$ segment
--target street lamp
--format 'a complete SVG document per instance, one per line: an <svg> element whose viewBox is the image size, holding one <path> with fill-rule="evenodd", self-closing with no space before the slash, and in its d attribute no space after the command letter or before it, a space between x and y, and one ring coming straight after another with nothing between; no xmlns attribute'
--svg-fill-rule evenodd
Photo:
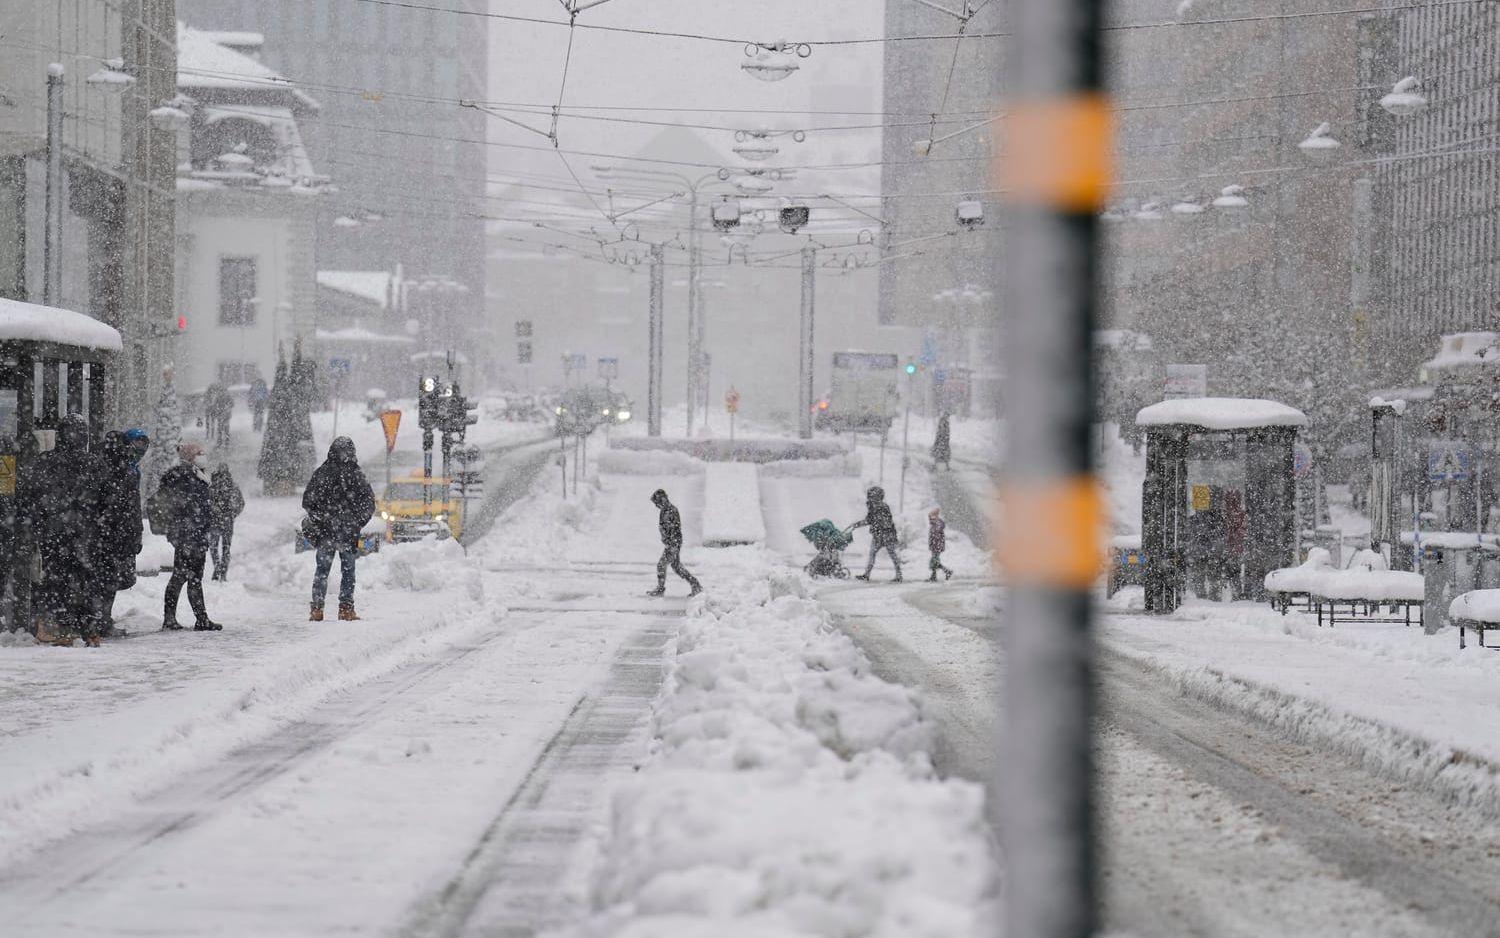
<svg viewBox="0 0 1500 938"><path fill-rule="evenodd" d="M740 68L748 75L763 82L777 82L785 79L801 68L796 58L806 58L812 54L811 45L804 43L793 44L783 41L772 43L747 43L744 49L746 57Z"/></svg>
<svg viewBox="0 0 1500 938"><path fill-rule="evenodd" d="M1379 101L1380 106L1389 113L1399 118L1409 117L1426 108L1428 101L1426 97L1416 91L1420 83L1415 77L1408 76L1397 82L1393 87L1391 92L1383 96Z"/></svg>
<svg viewBox="0 0 1500 938"><path fill-rule="evenodd" d="M1327 162L1341 146L1340 142L1331 135L1331 125L1327 122L1322 122L1302 141L1297 145L1306 157L1319 162Z"/></svg>
<svg viewBox="0 0 1500 938"><path fill-rule="evenodd" d="M1219 196L1212 200L1213 207L1229 211L1238 211L1248 207L1250 202L1244 196L1244 187L1237 185L1231 185L1223 188Z"/></svg>

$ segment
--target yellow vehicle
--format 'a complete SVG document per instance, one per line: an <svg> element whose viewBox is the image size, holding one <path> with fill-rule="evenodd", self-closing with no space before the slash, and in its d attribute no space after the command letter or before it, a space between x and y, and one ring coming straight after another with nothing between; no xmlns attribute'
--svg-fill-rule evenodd
<svg viewBox="0 0 1500 938"><path fill-rule="evenodd" d="M379 515L386 523L386 541L394 543L416 541L435 534L439 539L462 536L462 501L454 495L448 478L435 476L427 479L418 473L405 478L397 479L387 485L383 498L377 501Z"/></svg>

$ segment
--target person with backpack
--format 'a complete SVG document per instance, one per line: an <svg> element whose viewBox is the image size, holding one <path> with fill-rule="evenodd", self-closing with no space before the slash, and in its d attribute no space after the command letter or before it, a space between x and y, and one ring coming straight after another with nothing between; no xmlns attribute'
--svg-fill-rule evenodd
<svg viewBox="0 0 1500 938"><path fill-rule="evenodd" d="M879 551L886 550L895 568L894 582L902 582L901 564L897 551L899 539L892 513L884 498L884 489L875 485L867 491L867 516L853 524L854 528L869 526L872 540L866 569L863 573L855 578L866 582L870 580Z"/></svg>
<svg viewBox="0 0 1500 938"><path fill-rule="evenodd" d="M185 442L177 448L179 461L163 475L160 485L148 503L148 515L153 533L164 534L174 549L173 571L165 592L163 631L182 630L176 619L176 611L182 588L186 586L190 605L195 617L194 631L221 631L223 626L212 621L207 612L203 589L203 576L212 523L212 498L203 447L195 442Z"/></svg>
<svg viewBox="0 0 1500 938"><path fill-rule="evenodd" d="M670 501L665 490L657 489L650 498L659 510L659 533L664 549L657 566L657 587L647 593L652 596L661 596L665 594L666 574L668 567L689 584L690 590L689 596L695 596L702 592L702 585L681 563L680 555L683 542L682 526L680 512Z"/></svg>
<svg viewBox="0 0 1500 938"><path fill-rule="evenodd" d="M209 547L213 563L212 579L226 583L235 519L245 508L245 501L241 490L234 479L227 463L219 462L210 479L212 513Z"/></svg>
<svg viewBox="0 0 1500 938"><path fill-rule="evenodd" d="M340 436L331 444L326 461L315 470L305 490L302 505L307 514L302 530L316 549L316 564L312 587L310 621L323 621L323 609L334 553L339 554L341 569L338 618L343 621L359 621L354 605L359 535L374 514L376 505L372 488L358 464L355 446L351 438Z"/></svg>

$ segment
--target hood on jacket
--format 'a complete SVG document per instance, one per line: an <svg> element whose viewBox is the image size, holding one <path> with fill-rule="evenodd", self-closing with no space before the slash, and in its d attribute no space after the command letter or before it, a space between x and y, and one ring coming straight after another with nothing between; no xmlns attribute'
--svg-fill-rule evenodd
<svg viewBox="0 0 1500 938"><path fill-rule="evenodd" d="M867 504L872 504L884 501L885 494L883 488L876 486L872 486L867 492Z"/></svg>
<svg viewBox="0 0 1500 938"><path fill-rule="evenodd" d="M651 495L651 502L661 509L670 503L666 492L662 489L658 489Z"/></svg>
<svg viewBox="0 0 1500 938"><path fill-rule="evenodd" d="M331 461L357 463L357 453L354 442L348 436L340 436L333 440L328 451L327 458Z"/></svg>

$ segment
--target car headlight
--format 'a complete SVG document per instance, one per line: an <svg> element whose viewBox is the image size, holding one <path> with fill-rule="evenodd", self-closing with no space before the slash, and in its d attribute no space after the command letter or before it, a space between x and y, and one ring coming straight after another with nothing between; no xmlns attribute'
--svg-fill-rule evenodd
<svg viewBox="0 0 1500 938"><path fill-rule="evenodd" d="M440 521L444 521L447 516L445 513L439 513L435 516L435 520Z"/></svg>
<svg viewBox="0 0 1500 938"><path fill-rule="evenodd" d="M381 511L380 515L383 520L390 521L391 517L390 513L386 511Z"/></svg>
<svg viewBox="0 0 1500 938"><path fill-rule="evenodd" d="M626 410L619 410L616 415L618 422L625 422L629 420L631 415L630 411Z"/></svg>

